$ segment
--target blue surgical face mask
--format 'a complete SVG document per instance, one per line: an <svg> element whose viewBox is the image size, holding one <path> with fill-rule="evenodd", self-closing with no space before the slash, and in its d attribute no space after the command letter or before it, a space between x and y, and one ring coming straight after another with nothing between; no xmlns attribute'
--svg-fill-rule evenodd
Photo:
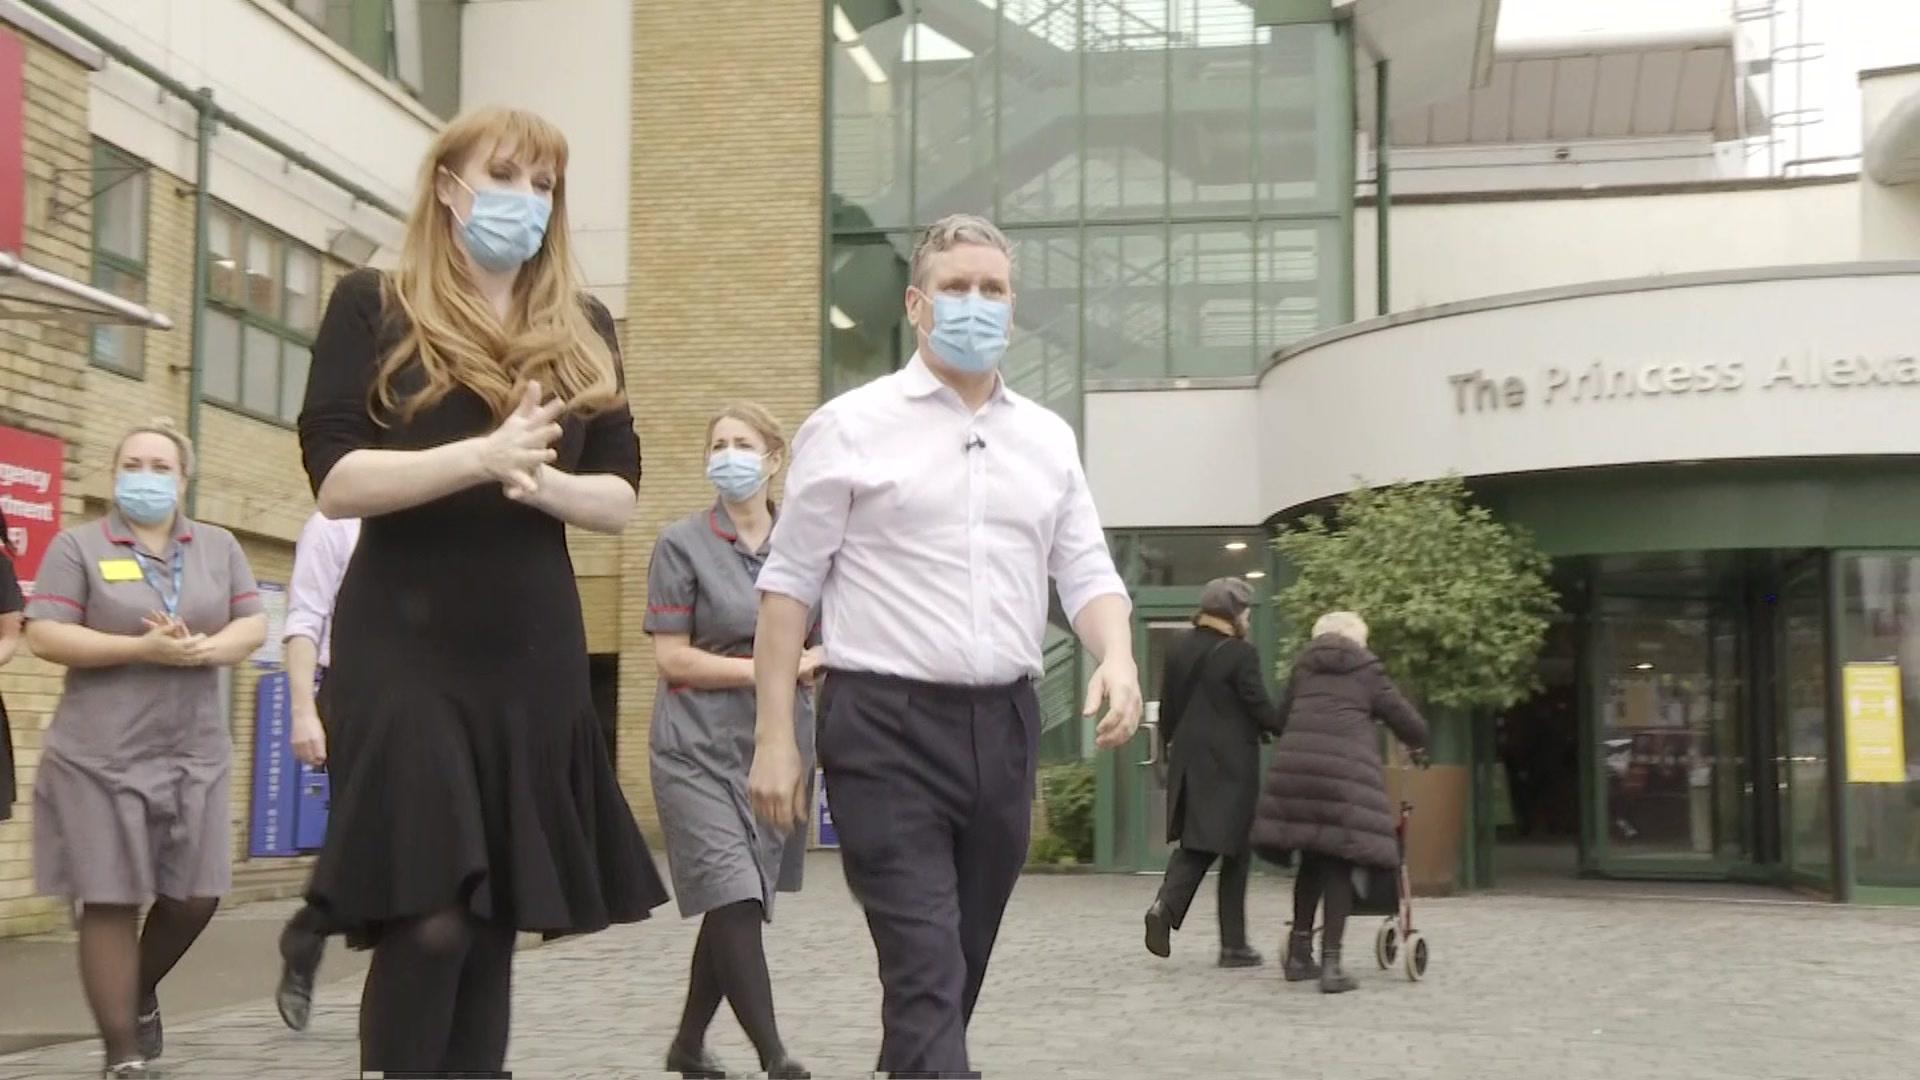
<svg viewBox="0 0 1920 1080"><path fill-rule="evenodd" d="M963 295L940 293L933 296L934 325L928 339L939 359L955 370L973 374L983 374L996 369L1008 346L1011 305L1008 301L985 298L976 290Z"/></svg>
<svg viewBox="0 0 1920 1080"><path fill-rule="evenodd" d="M742 503L753 497L767 482L764 456L754 451L730 447L711 453L706 474L724 500L731 503Z"/></svg>
<svg viewBox="0 0 1920 1080"><path fill-rule="evenodd" d="M172 518L178 505L179 483L173 474L139 471L120 471L115 478L114 502L125 517L136 524L155 525L167 522Z"/></svg>
<svg viewBox="0 0 1920 1080"><path fill-rule="evenodd" d="M493 272L502 273L516 270L538 253L543 244L552 210L550 200L529 192L501 189L475 190L449 170L448 175L473 195L473 204L466 218L455 217L461 226L461 236L467 251L477 264Z"/></svg>

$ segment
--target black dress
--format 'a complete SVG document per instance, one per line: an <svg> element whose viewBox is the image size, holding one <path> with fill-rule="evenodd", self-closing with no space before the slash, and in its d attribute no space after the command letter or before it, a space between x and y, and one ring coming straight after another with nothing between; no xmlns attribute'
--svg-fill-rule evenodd
<svg viewBox="0 0 1920 1080"><path fill-rule="evenodd" d="M356 945L372 944L384 923L462 905L481 920L556 937L643 919L668 896L614 774L592 699L583 618L562 522L484 484L421 506L367 519L337 597L322 713L328 718L333 799L328 833L309 887L309 897ZM349 274L335 289L315 344L299 440L315 492L334 465L356 448L420 450L487 433L498 425L480 397L460 388L410 419L369 416L369 391L381 357L401 330L382 309L379 273L365 270ZM616 474L637 485L641 459L630 412L624 405L588 420L567 419L555 466L574 474ZM589 301L596 328L613 344L612 319Z"/></svg>
<svg viewBox="0 0 1920 1080"><path fill-rule="evenodd" d="M11 818L13 805L17 797L16 775L10 726L4 700L0 700L0 822ZM24 599L14 566L10 557L0 552L0 616L23 612Z"/></svg>

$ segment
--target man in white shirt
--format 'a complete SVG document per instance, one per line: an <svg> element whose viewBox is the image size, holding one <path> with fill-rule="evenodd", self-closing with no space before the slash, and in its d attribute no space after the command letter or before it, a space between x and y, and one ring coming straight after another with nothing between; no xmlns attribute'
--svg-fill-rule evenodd
<svg viewBox="0 0 1920 1080"><path fill-rule="evenodd" d="M331 626L335 600L359 536L359 519L329 519L316 512L307 520L296 547L284 634L295 755L304 763L317 769L326 763L326 737L317 704L316 687L330 660ZM310 1020L312 985L324 952L327 929L323 913L308 904L289 920L279 940L284 966L275 1001L285 1023L294 1030L304 1030Z"/></svg>
<svg viewBox="0 0 1920 1080"><path fill-rule="evenodd" d="M792 723L794 686L812 604L823 601L828 668L818 705L818 749L850 889L865 909L879 959L884 1031L878 1069L896 1075L968 1075L966 1033L1003 913L1026 856L1041 719L1037 695L1051 576L1075 630L1100 663L1089 685L1087 715L1107 709L1095 732L1100 747L1120 747L1135 733L1141 708L1127 592L1113 565L1068 423L1008 389L996 370L1007 344L1013 298L1010 246L994 224L962 214L933 224L915 247L905 308L918 333L919 351L906 368L825 404L800 430L769 560L757 581L763 598L755 648L758 702L757 744L748 787L757 813L778 831L800 827L809 809Z"/></svg>

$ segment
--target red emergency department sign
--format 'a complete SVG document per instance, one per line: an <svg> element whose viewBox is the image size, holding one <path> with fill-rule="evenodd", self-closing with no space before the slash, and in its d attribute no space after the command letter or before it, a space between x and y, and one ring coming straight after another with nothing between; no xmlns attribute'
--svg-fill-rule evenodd
<svg viewBox="0 0 1920 1080"><path fill-rule="evenodd" d="M6 515L7 537L13 549L15 569L24 590L29 594L47 548L59 531L64 453L64 445L60 439L0 425L0 510Z"/></svg>

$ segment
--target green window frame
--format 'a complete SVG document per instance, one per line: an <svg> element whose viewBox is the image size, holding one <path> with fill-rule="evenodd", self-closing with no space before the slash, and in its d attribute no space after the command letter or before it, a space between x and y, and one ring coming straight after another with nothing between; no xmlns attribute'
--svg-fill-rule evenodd
<svg viewBox="0 0 1920 1080"><path fill-rule="evenodd" d="M285 6L439 116L451 119L459 110L459 71L461 47L461 0L281 0Z"/></svg>
<svg viewBox="0 0 1920 1080"><path fill-rule="evenodd" d="M970 209L998 221L1016 250L1016 330L1003 371L1013 388L1043 401L1079 427L1081 399L1088 390L1258 377L1275 349L1351 320L1354 162L1352 39L1346 24L1301 7L1280 27L1261 26L1252 8L1179 0L1136 6L1114 0L996 0L982 16L977 0L827 0L824 64L822 394L828 398L898 367L913 350L913 335L897 308L916 231L945 212ZM1036 146L1052 146L1053 159L1032 156Z"/></svg>
<svg viewBox="0 0 1920 1080"><path fill-rule="evenodd" d="M109 144L95 140L92 146L91 192L91 283L96 287L139 305L147 302L150 234L150 176L148 163ZM135 378L145 378L145 328L136 326L98 325L91 333L90 360L92 366ZM126 218L116 223L111 212L122 211Z"/></svg>
<svg viewBox="0 0 1920 1080"><path fill-rule="evenodd" d="M318 251L221 203L212 207L207 254L209 283L202 355L205 400L219 407L281 427L293 427L302 404L321 307L325 259Z"/></svg>

